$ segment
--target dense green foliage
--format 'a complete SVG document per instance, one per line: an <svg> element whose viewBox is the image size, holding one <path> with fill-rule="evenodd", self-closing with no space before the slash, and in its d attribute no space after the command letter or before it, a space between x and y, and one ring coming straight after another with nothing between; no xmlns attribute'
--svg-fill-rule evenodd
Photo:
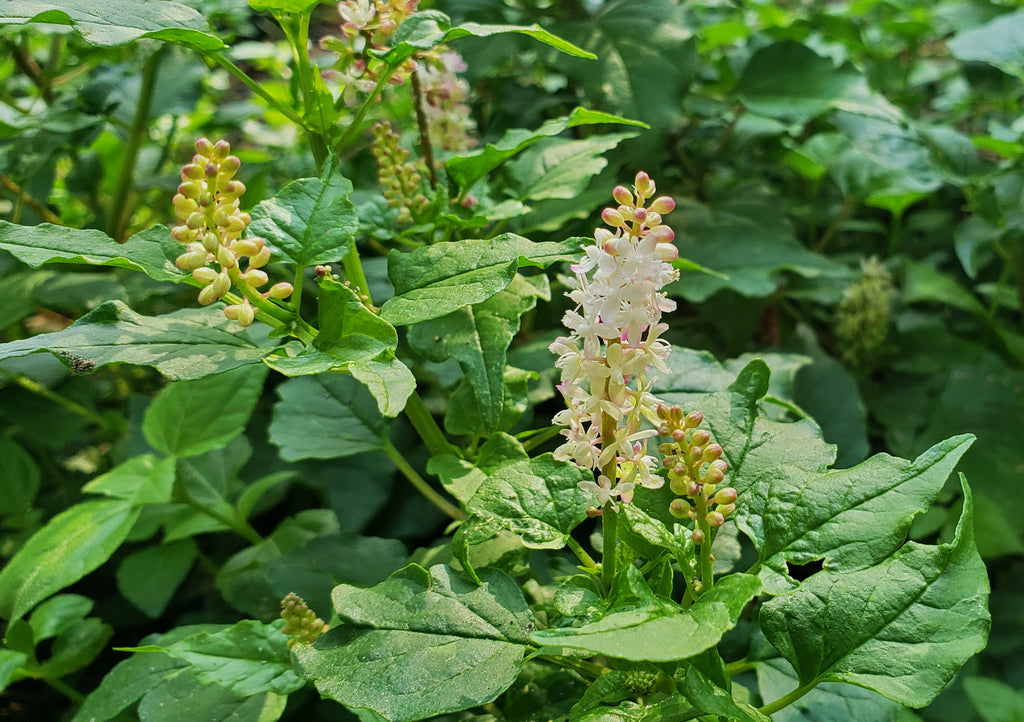
<svg viewBox="0 0 1024 722"><path fill-rule="evenodd" d="M0 695L3 720L555 720L1018 720L1024 712L1023 584L1024 426L1024 9L985 0L694 1L658 0L348 0L106 0L87 12L79 1L13 0L0 7ZM674 347L649 394L704 417L689 425L666 414L658 458L676 454L693 478L720 457L728 490L687 491L670 461L662 477L606 503L594 471L565 460L551 416L565 408L553 352L578 262L616 185L642 195L643 169L676 204L664 222L675 230L664 338ZM635 479L625 441L597 470Z"/></svg>

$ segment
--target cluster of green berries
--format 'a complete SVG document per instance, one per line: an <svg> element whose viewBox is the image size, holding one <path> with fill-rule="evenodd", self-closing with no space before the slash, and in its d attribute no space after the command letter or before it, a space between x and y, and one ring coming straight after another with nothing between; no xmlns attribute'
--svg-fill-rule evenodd
<svg viewBox="0 0 1024 722"><path fill-rule="evenodd" d="M721 487L729 464L722 458L723 450L719 444L711 442L711 435L707 430L698 428L703 421L703 414L695 410L684 416L681 407L660 405L656 411L661 422L658 432L659 436L672 438L659 446L671 491L678 496L669 506L670 513L677 518L688 518L698 521L701 514L709 527L720 527L736 507L737 491L730 487ZM693 541L698 544L705 542L704 533L699 526L693 532Z"/></svg>
<svg viewBox="0 0 1024 722"><path fill-rule="evenodd" d="M195 142L197 151L191 162L182 167L180 186L172 201L179 224L172 229L173 238L187 245L186 251L175 260L179 268L192 272L192 276L203 285L198 297L200 304L208 305L224 297L234 285L243 290L256 289L268 282L268 275L261 269L271 258L271 250L261 238L241 238L251 221L249 214L239 210L239 200L245 189L244 183L234 178L240 166L240 159L230 154L230 146L224 139L214 143L204 137ZM256 313L246 297L243 302L225 307L225 315L243 326L251 325ZM293 291L291 284L279 282L262 294L262 298L287 298ZM240 267L242 259L247 259L245 270Z"/></svg>
<svg viewBox="0 0 1024 722"><path fill-rule="evenodd" d="M891 274L876 257L861 261L861 278L846 289L837 309L837 322L835 330L845 361L855 364L868 360L887 336L892 310L892 299L894 291Z"/></svg>
<svg viewBox="0 0 1024 722"><path fill-rule="evenodd" d="M387 121L376 124L373 130L374 138L372 151L379 165L378 175L388 207L399 209L398 223L409 224L429 206L430 201L421 191L422 177L415 164L409 161L410 152L400 146L398 135Z"/></svg>
<svg viewBox="0 0 1024 722"><path fill-rule="evenodd" d="M311 644L328 629L328 625L313 612L302 598L293 592L287 595L281 602L282 609L280 616L287 622L282 630L285 634L289 636L288 647L291 648L297 644Z"/></svg>

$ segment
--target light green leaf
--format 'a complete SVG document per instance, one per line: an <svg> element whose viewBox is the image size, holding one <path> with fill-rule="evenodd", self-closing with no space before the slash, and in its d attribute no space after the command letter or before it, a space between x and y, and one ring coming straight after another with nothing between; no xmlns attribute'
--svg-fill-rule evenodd
<svg viewBox="0 0 1024 722"><path fill-rule="evenodd" d="M763 714L750 705L736 700L730 692L717 686L694 666L687 667L682 692L689 702L704 713L737 722L771 722L771 718ZM859 717L857 722L867 722Z"/></svg>
<svg viewBox="0 0 1024 722"><path fill-rule="evenodd" d="M181 722L186 719L207 722L274 722L280 718L286 708L287 696L267 693L244 697L237 695L215 684L204 684L188 668L171 673L142 697L138 707L139 722Z"/></svg>
<svg viewBox="0 0 1024 722"><path fill-rule="evenodd" d="M987 572L973 543L971 494L963 477L964 507L953 542L933 547L909 542L880 565L849 573L822 571L805 580L795 591L770 600L761 607L760 622L767 638L795 668L802 686L823 681L847 682L872 689L901 704L913 707L926 706L949 682L967 659L985 647L989 629Z"/></svg>
<svg viewBox="0 0 1024 722"><path fill-rule="evenodd" d="M0 692L7 688L14 679L15 673L29 660L26 654L8 649L0 649Z"/></svg>
<svg viewBox="0 0 1024 722"><path fill-rule="evenodd" d="M102 494L113 498L124 499L136 504L165 504L171 502L175 477L175 460L171 458L159 459L150 453L130 458L109 471L95 478L85 485L82 490L88 493Z"/></svg>
<svg viewBox="0 0 1024 722"><path fill-rule="evenodd" d="M563 547L571 531L586 518L586 509L593 503L593 495L578 488L578 482L593 479L592 472L570 463L556 461L549 452L537 457L500 466L490 472L466 503L467 508L476 516L510 530L521 537L526 547L557 549Z"/></svg>
<svg viewBox="0 0 1024 722"><path fill-rule="evenodd" d="M416 389L416 380L411 370L399 360L386 354L383 359L373 359L352 364L350 370L354 378L359 381L366 387L377 402L378 410L384 417L394 418L404 409L408 399Z"/></svg>
<svg viewBox="0 0 1024 722"><path fill-rule="evenodd" d="M1024 21L1024 9L1015 12L1001 15L987 23L960 32L948 41L948 49L956 59L966 62L975 61L988 63L1008 74L1019 78L1024 77Z"/></svg>
<svg viewBox="0 0 1024 722"><path fill-rule="evenodd" d="M261 202L251 212L250 234L262 237L274 248L299 267L335 262L343 258L351 247L359 223L354 208L348 197L353 189L351 182L342 175L335 163L328 163L323 178L307 178L294 181L283 188L275 198Z"/></svg>
<svg viewBox="0 0 1024 722"><path fill-rule="evenodd" d="M228 628L215 632L199 632L165 647L153 646L120 649L124 651L146 652L159 651L188 662L192 672L201 683L218 685L242 698L267 692L285 696L306 684L293 672L287 643L289 638L281 630L285 620L267 624L253 620L243 620Z"/></svg>
<svg viewBox="0 0 1024 722"><path fill-rule="evenodd" d="M975 440L972 435L961 435L935 445L912 462L883 454L875 455L854 468L821 473L785 466L784 457L788 450L778 447L778 465L775 470L762 472L737 503L737 524L754 542L764 566L761 576L767 590L775 594L794 585L788 574L787 563L799 565L822 559L828 571L853 571L880 563L903 544L913 518L931 507L960 458Z"/></svg>
<svg viewBox="0 0 1024 722"><path fill-rule="evenodd" d="M495 430L501 418L504 398L504 379L508 346L519 330L521 316L535 307L538 298L547 299L551 297L545 277L541 276L537 283L516 274L506 288L482 303L466 306L445 316L419 323L410 330L409 343L429 360L437 362L453 359L458 361L468 382L471 386L487 431Z"/></svg>
<svg viewBox="0 0 1024 722"><path fill-rule="evenodd" d="M754 575L734 574L721 579L688 610L682 611L675 605L667 604L608 614L598 621L578 627L541 630L530 636L538 644L584 649L593 653L638 661L671 661L689 658L715 645L726 631L734 626L747 603L761 591L761 583Z"/></svg>
<svg viewBox="0 0 1024 722"><path fill-rule="evenodd" d="M577 107L566 117L549 120L536 129L513 129L508 131L494 144L489 143L477 150L454 156L447 161L445 165L448 176L461 190L467 190L492 170L496 168L504 162L542 139L558 135L568 129L582 125L605 123L649 127L642 123L608 113Z"/></svg>
<svg viewBox="0 0 1024 722"><path fill-rule="evenodd" d="M304 13L309 11L321 4L321 0L249 0L249 6L254 10L261 12L268 11L272 12L276 11L294 13Z"/></svg>
<svg viewBox="0 0 1024 722"><path fill-rule="evenodd" d="M395 326L412 324L444 316L465 306L486 301L508 286L516 274L518 268L529 265L544 268L552 263L576 259L581 239L571 238L560 243L535 243L510 232L491 239L438 243L418 249L410 253L392 252L388 257L388 273L397 293L382 306L381 316Z"/></svg>
<svg viewBox="0 0 1024 722"><path fill-rule="evenodd" d="M225 445L242 434L261 395L267 372L266 366L252 364L199 379L171 383L160 392L147 410L142 426L146 439L154 449L168 455L182 457L197 456Z"/></svg>
<svg viewBox="0 0 1024 722"><path fill-rule="evenodd" d="M167 0L159 2L139 2L135 0L106 0L101 4L87 7L74 0L20 0L0 6L0 24L13 24L42 23L70 25L90 44L100 46L113 46L125 44L144 37L174 42L202 50L218 50L227 48L219 38L209 33L207 21L193 8Z"/></svg>
<svg viewBox="0 0 1024 722"><path fill-rule="evenodd" d="M0 616L12 622L20 618L40 601L77 581L104 563L125 539L141 508L126 500L97 500L76 504L49 520L45 526L33 535L0 572Z"/></svg>
<svg viewBox="0 0 1024 722"><path fill-rule="evenodd" d="M349 376L330 374L293 378L280 385L277 390L280 400L274 407L274 415L269 428L269 435L272 442L281 448L281 457L288 461L309 458L337 458L381 449L386 426L368 393L359 383Z"/></svg>
<svg viewBox="0 0 1024 722"><path fill-rule="evenodd" d="M985 722L1013 722L1024 718L1024 695L1003 682L987 677L967 677L962 680L964 690L975 708Z"/></svg>
<svg viewBox="0 0 1024 722"><path fill-rule="evenodd" d="M577 198L586 189L593 177L602 171L607 165L604 153L618 146L621 141L635 137L638 133L616 133L590 136L580 140L555 139L539 144L528 150L519 158L509 164L508 171L516 184L515 196L519 199L534 201L556 199L568 200Z"/></svg>
<svg viewBox="0 0 1024 722"><path fill-rule="evenodd" d="M188 278L188 274L175 266L174 261L185 249L184 245L174 240L165 226L154 226L131 237L124 243L118 243L100 231L70 228L43 223L37 226L22 226L0 221L0 248L9 252L24 263L34 268L50 263L82 264L126 268L143 272L155 280L178 283Z"/></svg>
<svg viewBox="0 0 1024 722"><path fill-rule="evenodd" d="M313 680L321 694L352 708L369 708L395 722L422 719L491 702L515 681L533 621L518 584L504 573L491 569L483 570L481 587L455 575L449 568L439 565L427 570L412 564L370 590L341 584L333 593L335 609L345 624L328 632L312 646L297 646L293 652L301 674Z"/></svg>
<svg viewBox="0 0 1024 722"><path fill-rule="evenodd" d="M488 25L476 23L467 23L461 26L452 27L450 18L441 12L426 10L414 14L404 21L394 36L394 46L380 57L392 67L400 65L420 50L425 50L461 37L489 37L497 34L512 33L524 34L567 54L583 58L594 59L594 55L573 45L535 24L530 26L496 25Z"/></svg>
<svg viewBox="0 0 1024 722"><path fill-rule="evenodd" d="M760 49L750 58L737 83L736 90L741 100L751 111L787 122L806 122L829 109L836 102L848 96L864 79L849 62L837 68L830 59L822 57L806 46L796 42L786 40Z"/></svg>
<svg viewBox="0 0 1024 722"><path fill-rule="evenodd" d="M53 638L65 631L92 611L94 604L91 599L77 594L60 594L50 598L36 607L30 616L28 622L32 631L33 641L36 645L42 641Z"/></svg>
<svg viewBox="0 0 1024 722"><path fill-rule="evenodd" d="M137 608L153 619L161 616L191 569L197 555L197 546L190 538L171 543L147 547L124 558L118 567L116 578L119 592Z"/></svg>
<svg viewBox="0 0 1024 722"><path fill-rule="evenodd" d="M126 363L154 367L170 380L196 379L259 361L270 350L258 347L237 331L238 326L213 309L179 311L159 317L146 317L136 313L121 302L107 301L66 329L0 345L0 361L47 350L77 373L88 373L98 366L117 363Z"/></svg>

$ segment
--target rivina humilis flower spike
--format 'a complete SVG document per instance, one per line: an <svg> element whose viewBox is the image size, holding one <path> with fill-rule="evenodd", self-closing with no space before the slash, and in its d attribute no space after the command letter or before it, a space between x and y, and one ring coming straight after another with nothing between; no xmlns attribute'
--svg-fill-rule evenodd
<svg viewBox="0 0 1024 722"><path fill-rule="evenodd" d="M204 137L196 141L197 152L192 161L183 167L178 192L172 200L179 223L172 231L173 238L187 245L187 251L175 260L178 267L192 272L192 276L203 285L198 297L200 304L208 305L224 297L234 285L243 292L242 303L227 306L224 310L226 316L244 326L252 324L256 312L247 296L280 299L290 296L293 289L290 283L277 283L261 295L254 291L268 282L268 275L261 269L270 259L271 251L260 238L240 238L252 220L249 214L239 210L239 200L245 189L244 183L233 178L240 166L240 159L230 154L230 144L222 139L214 143ZM244 269L239 263L247 258Z"/></svg>
<svg viewBox="0 0 1024 722"><path fill-rule="evenodd" d="M282 630L289 638L287 645L289 649L298 644L311 644L328 630L328 625L311 610L303 599L292 591L280 601L282 609L280 616L286 622Z"/></svg>
<svg viewBox="0 0 1024 722"><path fill-rule="evenodd" d="M674 210L675 200L666 196L654 198L656 184L642 171L635 176L633 192L619 185L612 193L619 206L604 209L601 217L610 228L597 228L594 245L586 246L584 258L570 268L576 276L569 281L569 296L577 305L564 316L563 322L572 334L557 339L549 348L559 356L556 366L562 370L558 388L569 407L555 415L554 424L567 427L560 432L567 440L553 452L556 459L574 461L577 465L599 471L598 480L581 482L579 487L595 493L601 507L616 497L625 502L631 501L636 484L653 489L662 486L665 480L654 473L658 461L647 453L647 440L656 434L662 422L657 412L660 403L650 390L653 383L650 367L667 373L666 360L672 348L661 336L669 327L661 321L662 313L673 311L677 305L661 290L680 275L670 262L678 257L673 231L662 223L662 215Z"/></svg>

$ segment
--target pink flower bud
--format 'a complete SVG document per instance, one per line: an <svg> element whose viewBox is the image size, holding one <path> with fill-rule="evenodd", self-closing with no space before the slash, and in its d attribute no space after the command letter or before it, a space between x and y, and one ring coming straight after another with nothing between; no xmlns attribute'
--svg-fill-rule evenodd
<svg viewBox="0 0 1024 722"><path fill-rule="evenodd" d="M690 443L696 446L705 446L711 440L711 435L709 431L701 429L694 432L691 436Z"/></svg>
<svg viewBox="0 0 1024 722"><path fill-rule="evenodd" d="M208 162L205 167L204 173L207 178L213 178L217 176L218 170L218 166L212 162Z"/></svg>
<svg viewBox="0 0 1024 722"><path fill-rule="evenodd" d="M195 142L195 146L199 154L208 157L212 156L214 149L213 143L207 138L204 137L199 139Z"/></svg>
<svg viewBox="0 0 1024 722"><path fill-rule="evenodd" d="M634 186L638 194L643 197L647 198L653 195L656 187L654 183L646 172L641 171L636 174L634 182Z"/></svg>
<svg viewBox="0 0 1024 722"><path fill-rule="evenodd" d="M695 410L686 415L685 422L686 428L695 428L701 424L703 420L703 414L699 411Z"/></svg>
<svg viewBox="0 0 1024 722"><path fill-rule="evenodd" d="M195 163L190 163L182 167L181 177L183 181L199 180L203 178L203 166Z"/></svg>
<svg viewBox="0 0 1024 722"><path fill-rule="evenodd" d="M616 186L613 190L612 194L614 199L621 205L632 206L634 202L633 197L629 190L622 186Z"/></svg>
<svg viewBox="0 0 1024 722"><path fill-rule="evenodd" d="M718 511L712 511L707 513L705 518L708 524L713 527L719 527L723 525L725 521L723 514Z"/></svg>
<svg viewBox="0 0 1024 722"><path fill-rule="evenodd" d="M698 497L702 492L701 485L697 482L691 481L687 488L687 494L694 498Z"/></svg>
<svg viewBox="0 0 1024 722"><path fill-rule="evenodd" d="M655 224L648 230L648 237L652 237L656 243L671 243L675 237L674 231L668 226Z"/></svg>
<svg viewBox="0 0 1024 722"><path fill-rule="evenodd" d="M662 260L670 263L678 259L679 255L678 249L672 243L657 243L655 249Z"/></svg>
<svg viewBox="0 0 1024 722"><path fill-rule="evenodd" d="M669 511L672 516L679 518L686 518L690 509L690 504L683 499L677 498L672 501L669 506Z"/></svg>
<svg viewBox="0 0 1024 722"><path fill-rule="evenodd" d="M241 165L241 161L238 157L229 155L220 163L220 174L229 178L235 174Z"/></svg>
<svg viewBox="0 0 1024 722"><path fill-rule="evenodd" d="M693 542L696 544L702 544L705 540L704 533L699 529L695 529L692 533L691 537Z"/></svg>
<svg viewBox="0 0 1024 722"><path fill-rule="evenodd" d="M621 213L615 209L609 208L605 208L601 213L602 218L607 225L614 227L622 227L624 224L624 219Z"/></svg>
<svg viewBox="0 0 1024 722"><path fill-rule="evenodd" d="M676 204L673 198L666 196L661 196L652 201L650 208L653 211L660 214L666 214L674 210L676 206Z"/></svg>
<svg viewBox="0 0 1024 722"><path fill-rule="evenodd" d="M729 487L721 489L717 492L714 498L714 502L717 504L722 505L732 504L737 500L738 496L736 489Z"/></svg>
<svg viewBox="0 0 1024 722"><path fill-rule="evenodd" d="M717 468L711 467L705 473L703 478L705 483L710 485L717 484L724 480L724 474L722 470Z"/></svg>
<svg viewBox="0 0 1024 722"><path fill-rule="evenodd" d="M230 144L224 140L219 140L213 146L212 153L208 154L216 160L222 161L230 154Z"/></svg>
<svg viewBox="0 0 1024 722"><path fill-rule="evenodd" d="M709 462L717 460L722 454L724 450L719 444L712 444L705 448L702 458L703 461Z"/></svg>

